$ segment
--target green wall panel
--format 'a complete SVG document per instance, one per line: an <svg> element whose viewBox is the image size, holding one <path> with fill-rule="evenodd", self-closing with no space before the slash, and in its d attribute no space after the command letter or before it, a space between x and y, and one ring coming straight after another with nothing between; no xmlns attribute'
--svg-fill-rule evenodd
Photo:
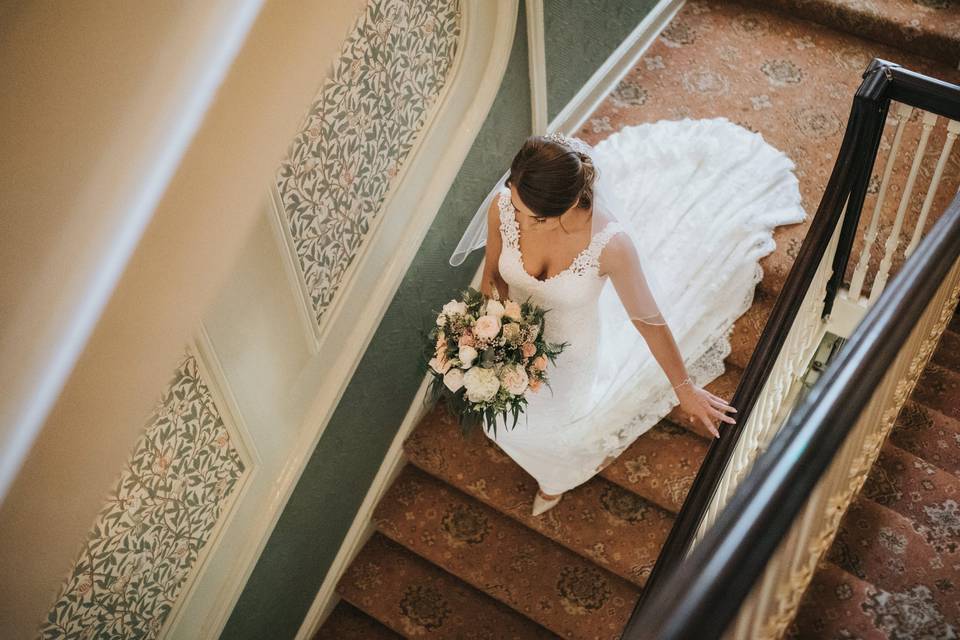
<svg viewBox="0 0 960 640"><path fill-rule="evenodd" d="M549 120L553 120L593 74L644 18L656 4L657 0L545 0L544 7L546 70Z"/></svg>

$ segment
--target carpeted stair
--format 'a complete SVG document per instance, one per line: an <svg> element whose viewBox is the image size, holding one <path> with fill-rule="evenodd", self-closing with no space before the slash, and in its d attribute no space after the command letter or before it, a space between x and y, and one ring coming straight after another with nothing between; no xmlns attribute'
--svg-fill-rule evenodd
<svg viewBox="0 0 960 640"><path fill-rule="evenodd" d="M555 508L538 517L529 515L536 482L479 431L461 439L458 428L440 407L426 416L404 443L408 464L379 503L373 518L377 531L340 579L336 591L342 599L316 637L353 639L401 636L421 638L618 638L713 438L698 430L676 409L597 476L567 494ZM892 59L920 72L957 82L960 74L952 67L800 18L746 4L688 1L667 29L577 134L593 144L625 125L665 118L724 116L762 135L796 161L805 210L813 214L825 187L861 71L872 56ZM740 379L808 227L810 221L776 229L777 251L760 261L765 271L750 309L733 328L726 372L707 388L728 399ZM906 453L940 445L925 432L909 435L902 430L904 442L891 440ZM940 406L937 426L953 415ZM902 185L906 171L896 171L892 182ZM866 580L850 584L853 590L871 587ZM877 506L906 519L890 504ZM942 211L945 201L936 200L932 211Z"/></svg>
<svg viewBox="0 0 960 640"><path fill-rule="evenodd" d="M952 327L945 333L906 406L902 410L861 491L841 521L840 530L814 576L787 637L807 639L834 638L956 638L960 630L960 429L960 322L956 315Z"/></svg>

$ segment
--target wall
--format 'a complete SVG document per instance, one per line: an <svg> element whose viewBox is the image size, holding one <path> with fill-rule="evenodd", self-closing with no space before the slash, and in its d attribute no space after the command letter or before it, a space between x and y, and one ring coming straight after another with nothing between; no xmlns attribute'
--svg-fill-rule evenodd
<svg viewBox="0 0 960 640"><path fill-rule="evenodd" d="M421 366L421 333L429 329L435 311L453 292L469 283L483 256L478 250L456 269L446 262L478 205L505 169L529 131L531 121L525 13L521 5L511 56L499 93L473 145L402 282L294 490L221 637L230 640L241 638L289 638L295 635L424 376ZM548 85L551 115L555 115L656 2L649 1L639 6L628 2L581 3L547 1L547 78L553 73L554 85ZM568 11L562 25L555 6ZM608 11L601 20L592 13Z"/></svg>
<svg viewBox="0 0 960 640"><path fill-rule="evenodd" d="M525 24L521 10L517 34L502 87L472 147L388 309L276 525L221 637L226 638L292 638L296 633L412 399L421 381L419 330L427 328L431 309L453 289L468 284L482 257L479 251L456 270L446 262L464 227L525 136L529 134L530 103L527 73Z"/></svg>
<svg viewBox="0 0 960 640"><path fill-rule="evenodd" d="M166 389L81 549L76 562L40 629L42 638L157 637L205 548L248 467L227 429L194 354L188 351L176 370L170 386Z"/></svg>
<svg viewBox="0 0 960 640"><path fill-rule="evenodd" d="M0 51L4 84L11 89L2 104L4 134L0 136L2 189L0 364L3 455L9 454L7 435L43 426L18 442L29 451L0 509L0 568L5 578L0 588L0 638L28 637L45 617L107 495L130 456L152 407L260 210L265 176L271 175L356 14L358 3L295 3L251 0L190 6L109 2L96 5L22 2L4 13ZM0 471L17 470L6 457Z"/></svg>

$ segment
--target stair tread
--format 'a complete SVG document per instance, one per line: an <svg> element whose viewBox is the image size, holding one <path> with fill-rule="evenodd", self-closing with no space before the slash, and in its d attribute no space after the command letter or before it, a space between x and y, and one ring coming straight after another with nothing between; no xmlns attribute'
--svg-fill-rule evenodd
<svg viewBox="0 0 960 640"><path fill-rule="evenodd" d="M912 394L913 399L955 420L960 420L960 373L951 370L934 362L930 362L922 373Z"/></svg>
<svg viewBox="0 0 960 640"><path fill-rule="evenodd" d="M731 352L726 361L742 370L746 367L755 349L776 300L777 296L759 287L755 291L754 301L750 309L735 322L730 338L731 346Z"/></svg>
<svg viewBox="0 0 960 640"><path fill-rule="evenodd" d="M728 401L731 400L744 371L740 367L727 363L724 373L705 386L706 390ZM711 441L715 439L699 421L691 421L689 414L677 405L667 414L666 419L698 436Z"/></svg>
<svg viewBox="0 0 960 640"><path fill-rule="evenodd" d="M920 403L909 400L902 409L890 434L890 441L897 446L955 476L960 478L960 422Z"/></svg>
<svg viewBox="0 0 960 640"><path fill-rule="evenodd" d="M518 640L558 637L551 632L430 563L379 533L374 533L337 583L337 591L343 598L404 637L419 637L427 635L439 638L512 638Z"/></svg>
<svg viewBox="0 0 960 640"><path fill-rule="evenodd" d="M953 637L957 630L926 592L922 584L907 592L891 593L856 577L829 561L822 561L818 566L810 583L802 598L797 615L786 632L784 638L809 640L827 638L858 638L862 640L885 640L889 638L942 638Z"/></svg>
<svg viewBox="0 0 960 640"><path fill-rule="evenodd" d="M709 448L708 441L664 419L635 440L616 460L601 471L603 477L635 493L673 513L678 513Z"/></svg>
<svg viewBox="0 0 960 640"><path fill-rule="evenodd" d="M888 440L882 446L877 460L871 469L862 489L862 495L911 519L916 527L930 537L933 544L939 548L948 545L956 545L956 530L951 531L949 520L956 507L956 503L960 498L960 479L940 469L920 458L896 446Z"/></svg>
<svg viewBox="0 0 960 640"><path fill-rule="evenodd" d="M842 518L837 535L827 555L828 559L852 574L889 592L907 592L918 584L927 585L942 612L951 619L960 620L960 603L956 596L956 570L952 568L951 556L937 549L925 535L916 529L912 520L893 510L862 496L856 499Z"/></svg>
<svg viewBox="0 0 960 640"><path fill-rule="evenodd" d="M454 418L439 404L423 418L403 445L410 461L421 469L556 542L637 585L643 586L672 525L673 516L667 511L598 475L585 483L565 493L557 505L539 516L531 515L532 502L537 486L537 482L477 428L463 438Z"/></svg>
<svg viewBox="0 0 960 640"><path fill-rule="evenodd" d="M960 5L949 1L905 2L901 0L872 0L868 2L857 2L849 0L767 0L763 5L842 31L936 59L956 66L960 57Z"/></svg>
<svg viewBox="0 0 960 640"><path fill-rule="evenodd" d="M639 596L639 588L551 540L472 498L412 465L407 465L380 502L374 514L374 523L383 534L464 581L516 610L564 638L618 638Z"/></svg>
<svg viewBox="0 0 960 640"><path fill-rule="evenodd" d="M313 640L400 640L403 636L399 635L345 600L340 599L317 633L313 636Z"/></svg>
<svg viewBox="0 0 960 640"><path fill-rule="evenodd" d="M942 335L932 356L933 361L939 365L955 372L960 372L960 333L947 328Z"/></svg>

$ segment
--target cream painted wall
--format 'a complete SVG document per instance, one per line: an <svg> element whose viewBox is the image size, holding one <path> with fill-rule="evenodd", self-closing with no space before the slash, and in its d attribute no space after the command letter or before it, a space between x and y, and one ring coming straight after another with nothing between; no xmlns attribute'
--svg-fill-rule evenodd
<svg viewBox="0 0 960 640"><path fill-rule="evenodd" d="M15 441L27 447L42 425L0 509L0 637L30 637L57 590L181 352L248 235L262 204L266 182L363 2L213 2L189 5L126 3L118 1L93 4L25 3L6 11L0 34L0 70L7 92L0 108L1 217L0 235L0 449L16 454ZM14 476L19 456L6 455L0 469Z"/></svg>

